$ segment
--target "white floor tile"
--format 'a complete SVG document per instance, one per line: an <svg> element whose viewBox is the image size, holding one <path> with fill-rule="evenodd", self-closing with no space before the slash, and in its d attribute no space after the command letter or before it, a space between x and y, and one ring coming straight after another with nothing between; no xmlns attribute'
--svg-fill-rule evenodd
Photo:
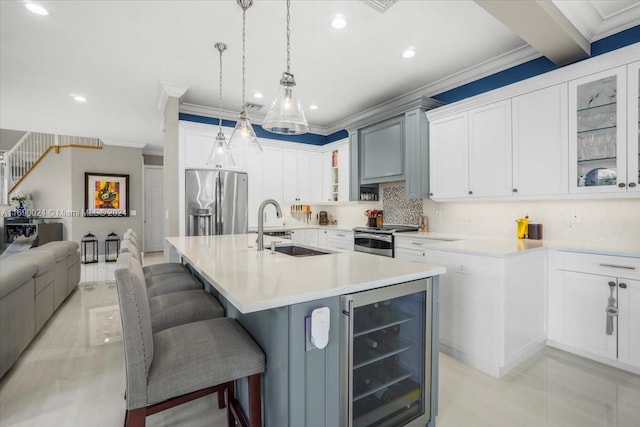
<svg viewBox="0 0 640 427"><path fill-rule="evenodd" d="M126 409L123 395L125 388L124 358L116 289L112 281L115 262L82 265L82 284L62 305L14 366L0 382L0 427L46 426L121 427ZM546 349L499 380L467 366L443 354L440 358L440 382L438 427L508 427L529 426L588 427L593 426L640 427L640 377L554 349ZM147 418L147 426L225 427L226 422L225 412L218 409L215 394ZM145 263L163 262L162 253L145 255Z"/></svg>

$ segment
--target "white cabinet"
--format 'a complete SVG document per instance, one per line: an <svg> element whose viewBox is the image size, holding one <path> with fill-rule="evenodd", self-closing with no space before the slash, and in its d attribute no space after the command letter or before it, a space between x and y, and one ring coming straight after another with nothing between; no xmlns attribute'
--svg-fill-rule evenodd
<svg viewBox="0 0 640 427"><path fill-rule="evenodd" d="M284 149L284 201L294 203L307 203L320 202L322 199L322 154L303 150L296 150Z"/></svg>
<svg viewBox="0 0 640 427"><path fill-rule="evenodd" d="M352 230L338 230L332 229L327 231L327 246L331 248L339 249L344 250L354 250L354 234Z"/></svg>
<svg viewBox="0 0 640 427"><path fill-rule="evenodd" d="M548 317L548 336L550 345L626 369L640 368L640 259L559 251L551 251L550 258ZM611 334L607 334L607 316L604 310L609 304L611 297L618 310L618 317L613 317Z"/></svg>
<svg viewBox="0 0 640 427"><path fill-rule="evenodd" d="M640 367L640 281L631 279L618 279L618 307L619 311L618 320L618 361Z"/></svg>
<svg viewBox="0 0 640 427"><path fill-rule="evenodd" d="M640 61L628 65L627 70L628 98L627 96L628 103L627 150L627 192L640 192L640 116L639 112L640 106Z"/></svg>
<svg viewBox="0 0 640 427"><path fill-rule="evenodd" d="M323 182L322 193L322 200L323 204L335 202L345 202L349 200L349 150L346 141L338 147L322 153L322 178Z"/></svg>
<svg viewBox="0 0 640 427"><path fill-rule="evenodd" d="M577 193L627 192L627 140L626 136L627 102L626 66L613 69L605 71L574 80L569 82L569 172L570 192Z"/></svg>
<svg viewBox="0 0 640 427"><path fill-rule="evenodd" d="M567 84L563 83L512 98L513 165L513 194L519 196L563 195L568 193L568 123Z"/></svg>
<svg viewBox="0 0 640 427"><path fill-rule="evenodd" d="M431 197L437 200L471 197L485 197L508 196L512 194L511 139L511 100L505 100L435 121L430 124L430 167Z"/></svg>
<svg viewBox="0 0 640 427"><path fill-rule="evenodd" d="M502 376L543 346L546 338L545 325L546 252L534 251L516 256L504 258L450 252L433 249L434 245L418 238L397 237L395 252L397 258L445 266L448 272L440 277L440 338L441 350L467 364L496 377Z"/></svg>
<svg viewBox="0 0 640 427"><path fill-rule="evenodd" d="M468 113L464 112L431 122L429 134L431 139L429 144L430 156L430 182L431 188L430 197L439 200L467 197L469 189L468 166Z"/></svg>
<svg viewBox="0 0 640 427"><path fill-rule="evenodd" d="M324 229L319 229L318 232L318 245L324 247L328 246L328 230Z"/></svg>
<svg viewBox="0 0 640 427"><path fill-rule="evenodd" d="M263 152L252 152L247 157L248 191L248 223L249 227L258 227L258 219L257 214L259 206L263 200L270 199L274 199L282 206L284 201L283 194L283 150L277 147L263 146ZM264 222L265 226L282 226L283 222L282 218L277 218L275 208L268 206L264 211Z"/></svg>
<svg viewBox="0 0 640 427"><path fill-rule="evenodd" d="M349 166L349 149L346 145L339 148L338 151L338 201L343 202L349 201L349 181L350 177Z"/></svg>
<svg viewBox="0 0 640 427"><path fill-rule="evenodd" d="M469 111L469 189L468 193L474 197L510 196L512 192L512 180L511 119L511 100L506 100Z"/></svg>
<svg viewBox="0 0 640 427"><path fill-rule="evenodd" d="M302 244L314 246L318 246L319 242L319 229L296 229L291 231L291 242Z"/></svg>

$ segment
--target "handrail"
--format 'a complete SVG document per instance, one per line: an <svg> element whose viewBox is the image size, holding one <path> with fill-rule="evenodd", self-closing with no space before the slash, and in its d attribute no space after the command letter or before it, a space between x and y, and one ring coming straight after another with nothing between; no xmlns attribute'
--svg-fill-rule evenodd
<svg viewBox="0 0 640 427"><path fill-rule="evenodd" d="M11 187L8 192L9 196L47 155L50 151L54 151L59 154L59 148L74 148L97 149L102 149L102 143L98 139L98 145L79 144L75 143L62 145L54 144L48 146L45 150L30 166L15 183L13 182L11 183Z"/></svg>

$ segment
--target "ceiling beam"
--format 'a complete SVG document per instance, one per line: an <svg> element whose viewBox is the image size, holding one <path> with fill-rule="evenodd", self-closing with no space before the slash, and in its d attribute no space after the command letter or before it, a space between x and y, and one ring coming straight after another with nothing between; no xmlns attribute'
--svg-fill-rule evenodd
<svg viewBox="0 0 640 427"><path fill-rule="evenodd" d="M558 66L566 65L590 56L590 42L550 0L507 1L503 0L473 0L480 6L492 15L525 41Z"/></svg>

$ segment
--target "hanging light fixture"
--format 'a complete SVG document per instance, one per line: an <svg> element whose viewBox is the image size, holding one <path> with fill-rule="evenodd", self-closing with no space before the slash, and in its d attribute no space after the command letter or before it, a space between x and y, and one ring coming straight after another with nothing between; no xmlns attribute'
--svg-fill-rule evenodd
<svg viewBox="0 0 640 427"><path fill-rule="evenodd" d="M287 0L287 68L280 81L279 93L269 109L262 126L266 130L275 133L289 135L295 135L307 133L310 130L300 102L294 95L294 88L296 85L294 76L290 71L290 0Z"/></svg>
<svg viewBox="0 0 640 427"><path fill-rule="evenodd" d="M226 44L219 42L215 44L215 48L219 51L219 66L220 70L219 75L219 131L216 137L214 146L210 153L206 164L215 166L217 168L227 167L235 165L230 149L222 130L222 54L227 48Z"/></svg>
<svg viewBox="0 0 640 427"><path fill-rule="evenodd" d="M229 145L240 145L246 149L249 148L262 152L262 148L256 135L252 125L247 115L245 99L245 46L246 10L253 5L253 0L237 0L238 5L242 8L243 14L242 39L242 108L234 130L229 141Z"/></svg>

